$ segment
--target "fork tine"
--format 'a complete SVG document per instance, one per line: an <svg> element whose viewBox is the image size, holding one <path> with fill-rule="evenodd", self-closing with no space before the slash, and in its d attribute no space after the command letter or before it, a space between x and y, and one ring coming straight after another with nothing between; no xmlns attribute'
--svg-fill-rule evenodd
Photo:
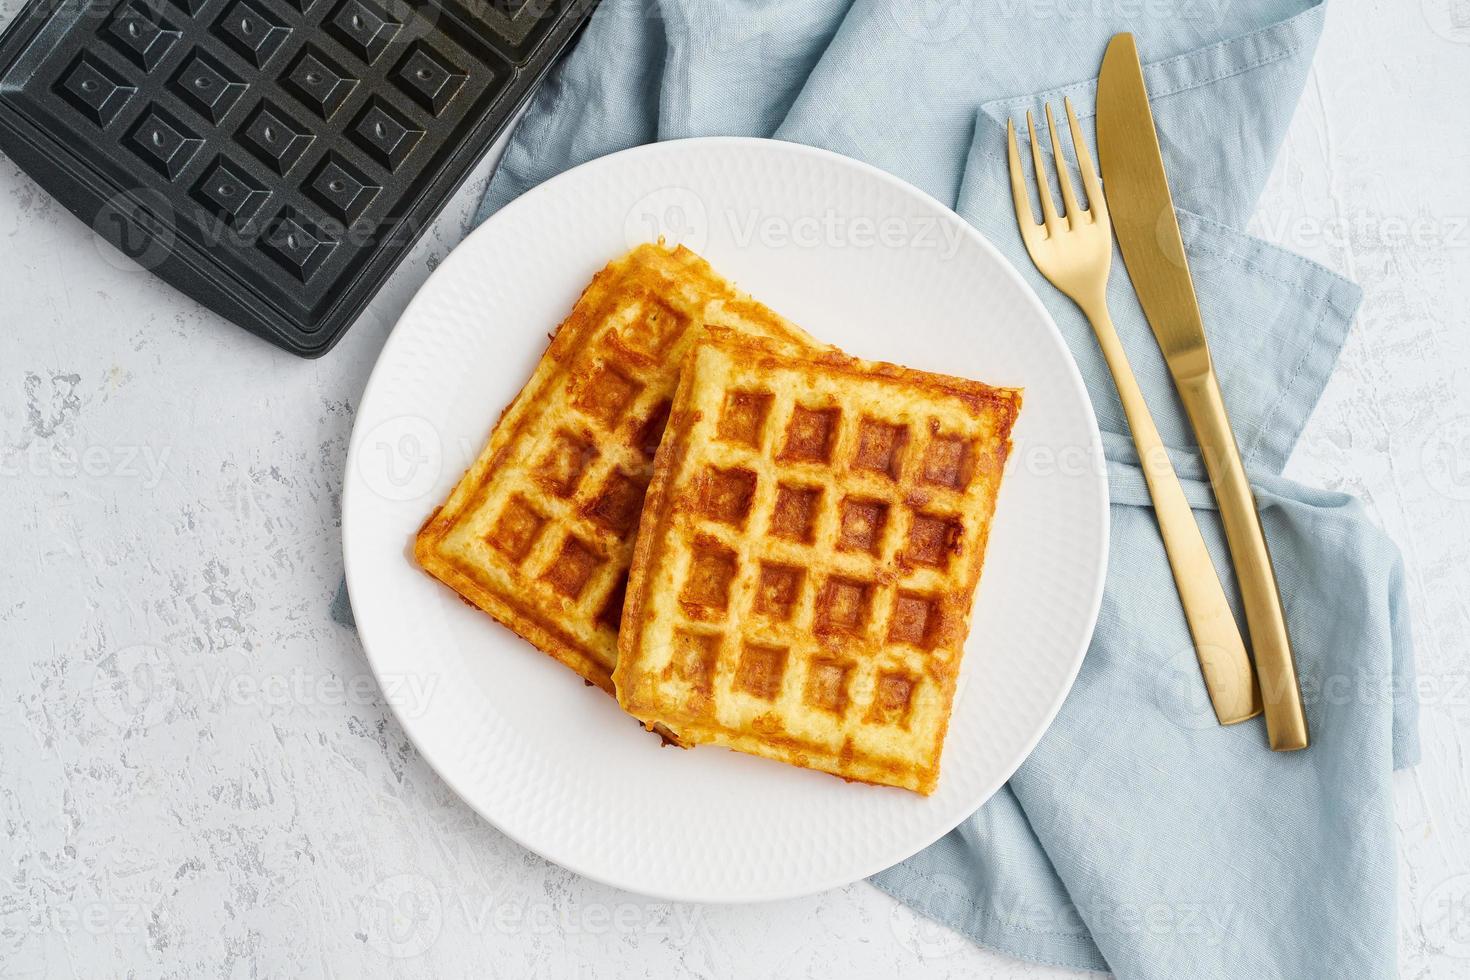
<svg viewBox="0 0 1470 980"><path fill-rule="evenodd" d="M1042 212L1049 238L1061 232L1061 222L1051 195L1036 136L1036 129L1034 119L1030 110L1027 111L1028 134L1034 171L1042 207Z"/></svg>
<svg viewBox="0 0 1470 980"><path fill-rule="evenodd" d="M1068 119L1074 150L1088 202L1088 208L1094 220L1101 221L1105 224L1109 221L1105 197L1093 165L1091 152L1084 138L1069 98L1064 98L1064 106Z"/></svg>
<svg viewBox="0 0 1470 980"><path fill-rule="evenodd" d="M1023 239L1029 247L1032 238L1038 227L1034 217L1024 183L1024 179L1013 120L1008 119L1007 124L1009 173L1014 206L1018 223Z"/></svg>
<svg viewBox="0 0 1470 980"><path fill-rule="evenodd" d="M1048 101L1044 107L1057 174L1057 178L1064 204L1063 212L1070 226L1075 228L1082 224L1079 205L1073 189L1071 173L1061 147L1051 105Z"/></svg>

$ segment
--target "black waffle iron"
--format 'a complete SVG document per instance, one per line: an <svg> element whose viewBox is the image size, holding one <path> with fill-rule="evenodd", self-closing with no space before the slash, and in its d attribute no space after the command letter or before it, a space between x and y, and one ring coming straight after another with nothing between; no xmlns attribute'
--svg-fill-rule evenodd
<svg viewBox="0 0 1470 980"><path fill-rule="evenodd" d="M32 0L0 37L0 150L101 236L200 303L295 354L318 357L339 339L474 165L584 20L594 0Z"/></svg>

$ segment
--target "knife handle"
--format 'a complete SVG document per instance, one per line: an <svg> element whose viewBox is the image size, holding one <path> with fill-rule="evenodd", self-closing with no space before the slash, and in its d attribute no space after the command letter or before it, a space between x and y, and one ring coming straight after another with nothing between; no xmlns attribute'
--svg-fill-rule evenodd
<svg viewBox="0 0 1470 980"><path fill-rule="evenodd" d="M1270 746L1274 751L1291 751L1308 747L1309 737L1296 670L1275 575L1253 495L1239 453L1213 369L1208 368L1192 378L1178 380L1177 387L1193 427L1214 490L1240 590L1259 679Z"/></svg>
<svg viewBox="0 0 1470 980"><path fill-rule="evenodd" d="M1213 708L1221 725L1237 724L1262 712L1260 697L1244 643L1196 521L1140 390L1103 299L1084 306L1117 387L1150 492L1159 528Z"/></svg>

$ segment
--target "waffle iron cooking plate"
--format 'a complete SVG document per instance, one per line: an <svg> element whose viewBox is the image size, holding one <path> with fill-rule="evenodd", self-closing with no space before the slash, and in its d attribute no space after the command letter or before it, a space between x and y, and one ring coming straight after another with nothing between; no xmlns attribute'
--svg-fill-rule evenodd
<svg viewBox="0 0 1470 980"><path fill-rule="evenodd" d="M478 160L590 12L591 0L34 0L0 34L0 150L103 238L185 293L239 325L300 356L319 356L339 339Z"/></svg>

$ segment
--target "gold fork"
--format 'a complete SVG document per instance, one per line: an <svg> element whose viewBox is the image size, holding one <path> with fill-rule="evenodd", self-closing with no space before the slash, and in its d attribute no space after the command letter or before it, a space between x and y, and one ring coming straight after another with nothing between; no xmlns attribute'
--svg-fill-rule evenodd
<svg viewBox="0 0 1470 980"><path fill-rule="evenodd" d="M1112 257L1112 234L1105 198L1070 100L1063 100L1089 209L1080 208L1062 152L1050 104L1044 107L1065 211L1056 211L1037 142L1032 114L1027 112L1028 137L1044 222L1037 224L1026 190L1013 122L1008 121L1008 154L1011 186L1020 234L1036 267L1056 288L1073 300L1090 321L1117 388L1148 485L1167 554L1211 701L1220 724L1231 725L1262 712L1258 687L1242 639L1200 531L1142 395L1107 309L1106 292Z"/></svg>

